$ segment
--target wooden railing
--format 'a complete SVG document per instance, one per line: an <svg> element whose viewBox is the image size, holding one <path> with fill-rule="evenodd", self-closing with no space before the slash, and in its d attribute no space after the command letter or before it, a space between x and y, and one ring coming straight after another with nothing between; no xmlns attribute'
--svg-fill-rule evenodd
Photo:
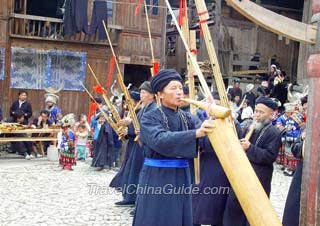
<svg viewBox="0 0 320 226"><path fill-rule="evenodd" d="M24 38L29 39L35 39L56 41L71 42L79 43L96 44L106 45L109 43L105 40L98 40L98 32L94 33L96 34L88 35L82 32L71 36L64 35L64 24L62 19L21 14L11 13L9 20L9 31L10 37ZM111 38L113 45L117 45L119 36L119 34L123 29L121 26L109 24L108 26Z"/></svg>

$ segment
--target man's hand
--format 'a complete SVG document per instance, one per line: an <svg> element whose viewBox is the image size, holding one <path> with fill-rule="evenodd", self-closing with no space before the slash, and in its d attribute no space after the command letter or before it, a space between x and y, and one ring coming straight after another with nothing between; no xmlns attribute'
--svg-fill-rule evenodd
<svg viewBox="0 0 320 226"><path fill-rule="evenodd" d="M200 128L196 130L196 138L198 138L206 136L206 134L212 132L214 127L215 127L214 122L214 120L205 120L202 124Z"/></svg>
<svg viewBox="0 0 320 226"><path fill-rule="evenodd" d="M250 142L245 139L241 139L240 142L240 144L244 150L245 151L247 151L249 148L251 144Z"/></svg>
<svg viewBox="0 0 320 226"><path fill-rule="evenodd" d="M125 126L126 127L131 124L132 120L131 119L127 117L127 118L122 119L116 124L119 126Z"/></svg>

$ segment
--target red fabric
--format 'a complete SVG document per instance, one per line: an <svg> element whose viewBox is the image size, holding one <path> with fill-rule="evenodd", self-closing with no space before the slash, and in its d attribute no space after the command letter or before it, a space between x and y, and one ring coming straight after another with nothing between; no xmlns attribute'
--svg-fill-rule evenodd
<svg viewBox="0 0 320 226"><path fill-rule="evenodd" d="M187 11L187 9L186 0L180 0L179 7L179 13L178 20L179 26L182 26L184 17L186 17Z"/></svg>
<svg viewBox="0 0 320 226"><path fill-rule="evenodd" d="M205 20L200 20L199 23L200 32L200 36L203 36L202 23L208 22Z"/></svg>
<svg viewBox="0 0 320 226"><path fill-rule="evenodd" d="M106 91L99 83L98 85L93 87L94 92L98 94L101 94L106 92Z"/></svg>
<svg viewBox="0 0 320 226"><path fill-rule="evenodd" d="M159 62L155 61L154 63L153 61L153 75L154 75L158 74L159 70Z"/></svg>
<svg viewBox="0 0 320 226"><path fill-rule="evenodd" d="M93 100L90 105L88 117L88 120L89 124L90 124L92 116L94 115L97 109L97 105Z"/></svg>
<svg viewBox="0 0 320 226"><path fill-rule="evenodd" d="M139 12L140 6L142 4L142 0L138 0L138 4L135 8L135 14L136 16Z"/></svg>
<svg viewBox="0 0 320 226"><path fill-rule="evenodd" d="M109 73L108 73L106 82L106 86L107 88L110 87L113 76L114 69L115 65L115 57L112 57L110 61Z"/></svg>
<svg viewBox="0 0 320 226"><path fill-rule="evenodd" d="M191 49L190 52L196 54L198 53L197 49Z"/></svg>

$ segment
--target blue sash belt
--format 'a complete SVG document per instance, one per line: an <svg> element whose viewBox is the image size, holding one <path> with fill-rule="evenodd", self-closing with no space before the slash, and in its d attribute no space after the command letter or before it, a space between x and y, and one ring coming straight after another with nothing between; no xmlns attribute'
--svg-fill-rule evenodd
<svg viewBox="0 0 320 226"><path fill-rule="evenodd" d="M187 160L169 159L157 159L145 158L144 163L144 165L155 167L172 168L187 168L189 167L189 163Z"/></svg>

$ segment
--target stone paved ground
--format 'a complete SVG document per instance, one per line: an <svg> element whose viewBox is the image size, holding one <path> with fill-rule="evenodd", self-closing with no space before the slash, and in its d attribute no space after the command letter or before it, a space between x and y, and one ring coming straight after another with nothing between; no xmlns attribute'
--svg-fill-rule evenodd
<svg viewBox="0 0 320 226"><path fill-rule="evenodd" d="M91 225L118 226L129 226L132 222L132 218L129 213L132 209L128 207L115 207L114 202L121 200L121 195L116 193L106 195L107 191L103 186L108 184L115 174L114 170L104 170L100 172L93 171L89 166L89 163L79 162L74 171L61 171L56 163L47 161L45 158L39 159L34 159L29 161L19 158L0 158L0 225L3 226L57 226L68 225L87 226ZM274 175L271 200L276 209L277 213L282 216L283 208L291 178L283 176L282 172L277 168ZM94 192L94 183L101 187L100 193L95 190L96 194L90 194L90 187Z"/></svg>

